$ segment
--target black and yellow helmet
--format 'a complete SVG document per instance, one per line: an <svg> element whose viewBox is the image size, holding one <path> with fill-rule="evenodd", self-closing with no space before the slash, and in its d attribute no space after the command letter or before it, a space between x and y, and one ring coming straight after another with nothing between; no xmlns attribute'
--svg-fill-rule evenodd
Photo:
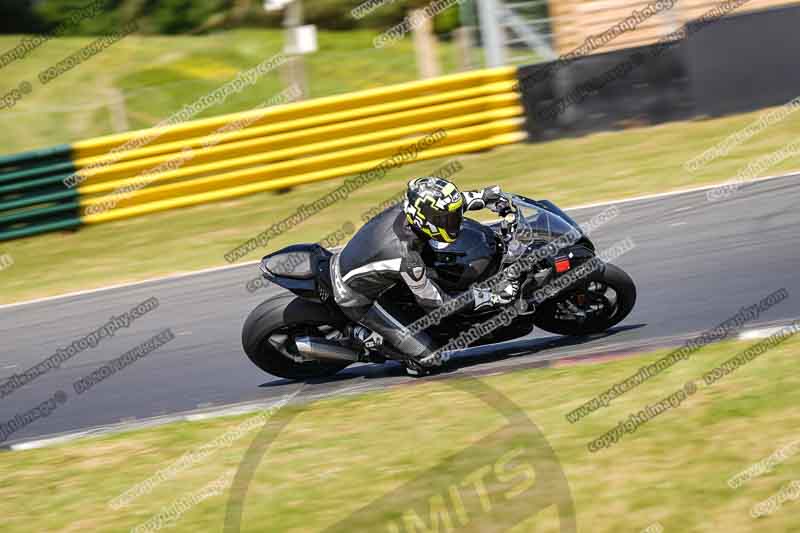
<svg viewBox="0 0 800 533"><path fill-rule="evenodd" d="M436 177L423 177L412 180L408 183L404 209L408 222L420 232L430 238L440 242L450 243L455 241L460 231L464 209L464 200L456 185L446 180Z"/></svg>

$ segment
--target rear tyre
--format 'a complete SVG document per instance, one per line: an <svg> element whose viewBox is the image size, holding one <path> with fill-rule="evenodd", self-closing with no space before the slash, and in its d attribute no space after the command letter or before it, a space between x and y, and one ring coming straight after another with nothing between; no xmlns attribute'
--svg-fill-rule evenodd
<svg viewBox="0 0 800 533"><path fill-rule="evenodd" d="M321 328L336 329L341 330L345 325L342 319L334 315L324 305L300 298L292 294L283 294L262 303L251 312L244 324L242 334L242 342L245 353L254 364L269 374L286 379L301 380L331 376L348 366L349 362L324 361L297 362L288 356L297 354L293 339L297 335L318 335ZM284 338L286 342L280 343L277 339Z"/></svg>
<svg viewBox="0 0 800 533"><path fill-rule="evenodd" d="M545 302L536 313L535 325L542 330L561 335L578 336L601 333L606 331L626 318L635 305L637 294L634 282L624 270L612 264L607 264L604 273L591 278L587 288L569 291L554 300ZM574 309L580 309L588 313L585 320L575 320Z"/></svg>

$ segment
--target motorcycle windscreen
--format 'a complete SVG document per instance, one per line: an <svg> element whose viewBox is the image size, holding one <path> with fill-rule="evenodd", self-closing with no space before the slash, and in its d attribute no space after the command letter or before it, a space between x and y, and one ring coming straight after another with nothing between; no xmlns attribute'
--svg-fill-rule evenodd
<svg viewBox="0 0 800 533"><path fill-rule="evenodd" d="M528 205L518 205L522 215L519 221L519 226L516 237L521 241L526 242L542 241L549 242L573 230L574 226L559 216L551 212Z"/></svg>

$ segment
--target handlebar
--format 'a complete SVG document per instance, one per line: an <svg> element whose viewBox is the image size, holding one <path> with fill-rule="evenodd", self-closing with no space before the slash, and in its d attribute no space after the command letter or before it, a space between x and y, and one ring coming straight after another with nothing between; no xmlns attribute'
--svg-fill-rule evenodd
<svg viewBox="0 0 800 533"><path fill-rule="evenodd" d="M502 217L500 227L503 240L507 243L512 240L518 227L518 214L519 210L513 199L505 194L502 194L495 204L500 206L497 212Z"/></svg>

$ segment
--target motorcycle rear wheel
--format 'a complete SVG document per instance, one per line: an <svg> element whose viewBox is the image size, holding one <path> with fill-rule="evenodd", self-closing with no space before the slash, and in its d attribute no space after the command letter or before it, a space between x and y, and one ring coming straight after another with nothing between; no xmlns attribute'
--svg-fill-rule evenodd
<svg viewBox="0 0 800 533"><path fill-rule="evenodd" d="M252 311L246 320L242 332L242 345L249 359L262 370L274 376L292 380L302 380L332 376L352 363L341 361L318 361L296 362L280 351L297 354L293 342L293 337L298 335L317 334L321 327L343 328L344 324L323 305L289 294L282 294L262 303ZM287 336L286 342L278 348L274 340L281 336Z"/></svg>

